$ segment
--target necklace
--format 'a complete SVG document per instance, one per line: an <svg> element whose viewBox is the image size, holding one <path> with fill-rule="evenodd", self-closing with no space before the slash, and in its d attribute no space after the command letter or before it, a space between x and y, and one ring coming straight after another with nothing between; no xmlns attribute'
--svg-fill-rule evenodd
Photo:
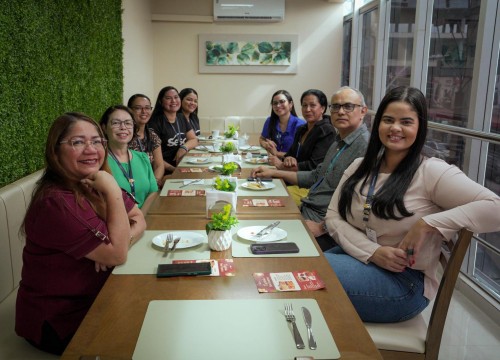
<svg viewBox="0 0 500 360"><path fill-rule="evenodd" d="M128 181L130 186L131 192L131 193L135 198L135 182L133 176L130 158L130 154L128 150L127 149L128 167L128 173L125 169L114 153L113 153L111 149L109 149L109 153L113 159L117 164L125 177Z"/></svg>

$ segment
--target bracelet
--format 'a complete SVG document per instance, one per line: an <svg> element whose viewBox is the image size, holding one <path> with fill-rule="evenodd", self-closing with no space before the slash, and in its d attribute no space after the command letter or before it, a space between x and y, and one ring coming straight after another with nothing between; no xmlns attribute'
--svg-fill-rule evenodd
<svg viewBox="0 0 500 360"><path fill-rule="evenodd" d="M184 145L180 145L180 148L184 149L186 152L189 152L189 149Z"/></svg>

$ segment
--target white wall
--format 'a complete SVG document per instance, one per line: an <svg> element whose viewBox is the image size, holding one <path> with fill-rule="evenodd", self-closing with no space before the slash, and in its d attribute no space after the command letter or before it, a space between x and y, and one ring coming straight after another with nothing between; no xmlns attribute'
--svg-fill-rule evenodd
<svg viewBox="0 0 500 360"><path fill-rule="evenodd" d="M310 88L318 88L325 92L329 98L340 85L343 5L328 2L324 0L286 0L285 21L281 23L224 23L180 21L156 21L152 23L153 59L153 90L147 90L148 68L151 62L148 54L137 54L137 47L133 51L125 48L125 67L124 72L125 82L124 97L128 98L132 93L143 91L155 101L159 90L164 86L173 85L180 90L185 87L193 87L199 92L199 116L204 117L212 117L238 115L243 116L268 116L271 110L270 103L272 93L279 89L286 89L291 93L296 103L296 110L300 113L299 100L302 92ZM289 75L251 74L198 74L198 34L298 34L298 73ZM125 13L124 18L124 32L125 46L137 46L148 37L144 17L146 2L135 0L124 0ZM156 18L161 14L212 16L212 0L197 0L169 1L167 7L164 0L152 0L151 9ZM127 16L128 8L141 13Z"/></svg>
<svg viewBox="0 0 500 360"><path fill-rule="evenodd" d="M151 19L151 9L149 1L135 0L122 0L122 7L124 10L122 14L122 34L124 41L123 53L124 79L124 85L123 102L126 104L130 96L136 93L143 93L151 97L155 97L153 65L154 61L153 54L154 49L153 44L153 31Z"/></svg>

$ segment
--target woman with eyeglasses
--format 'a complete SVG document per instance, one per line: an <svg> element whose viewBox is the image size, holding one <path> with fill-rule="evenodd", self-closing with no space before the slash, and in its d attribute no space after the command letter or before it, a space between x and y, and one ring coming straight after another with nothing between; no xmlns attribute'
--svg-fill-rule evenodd
<svg viewBox="0 0 500 360"><path fill-rule="evenodd" d="M186 120L191 126L197 137L200 136L200 122L198 116L198 94L195 89L190 88L186 88L180 91L179 95L181 102L181 107L178 112L183 115Z"/></svg>
<svg viewBox="0 0 500 360"><path fill-rule="evenodd" d="M111 272L112 267L122 264L126 261L129 247L139 239L146 227L144 217L131 197L118 186L108 169L106 143L102 131L90 117L80 113L66 113L56 119L49 130L45 151L46 168L36 187L21 228L26 238L23 254L22 276L17 296L15 329L17 334L42 351L61 355L73 336Z"/></svg>
<svg viewBox="0 0 500 360"><path fill-rule="evenodd" d="M288 91L284 90L277 90L272 96L271 104L272 108L270 117L266 119L259 141L260 145L270 154L282 159L293 143L294 137L298 127L305 124L305 121L297 117L292 97Z"/></svg>
<svg viewBox="0 0 500 360"><path fill-rule="evenodd" d="M428 116L426 98L420 90L412 87L399 87L391 90L382 99L375 115L368 147L364 157L356 159L346 170L331 200L325 219L330 234L340 246L326 251L325 256L331 265L362 320L369 322L395 322L407 320L419 314L435 296L439 285L436 274L442 241L449 241L462 227L477 233L500 231L500 197L473 181L454 165L450 165L440 159L423 156L422 150L426 140Z"/></svg>
<svg viewBox="0 0 500 360"><path fill-rule="evenodd" d="M166 86L160 90L158 95L149 126L156 132L162 141L162 151L166 173L170 174L174 171L184 156L192 149L198 145L198 140L194 131L190 123L188 123L182 114L178 114L181 104L179 94L176 88L172 86Z"/></svg>
<svg viewBox="0 0 500 360"><path fill-rule="evenodd" d="M151 101L146 95L140 94L134 94L129 98L127 106L134 112L134 117L136 125L136 131L128 147L133 150L147 153L151 162L156 180L160 187L164 174L163 158L161 148L161 141L160 139L153 129L147 127L147 125L150 120L152 112Z"/></svg>
<svg viewBox="0 0 500 360"><path fill-rule="evenodd" d="M101 117L100 125L108 141L108 162L112 172L120 187L133 195L143 213L147 214L150 206L158 194L158 186L148 155L145 153L129 149L128 145L134 134L135 125L133 113L129 108L123 105L116 105L108 108Z"/></svg>
<svg viewBox="0 0 500 360"><path fill-rule="evenodd" d="M302 94L301 99L302 115L307 123L297 128L293 142L290 148L284 156L283 162L276 156L273 155L269 156L269 163L280 170L297 171L303 171L314 170L323 160L329 147L334 140L335 130L330 120L329 116L325 114L328 104L327 96L321 91L316 89L309 89Z"/></svg>

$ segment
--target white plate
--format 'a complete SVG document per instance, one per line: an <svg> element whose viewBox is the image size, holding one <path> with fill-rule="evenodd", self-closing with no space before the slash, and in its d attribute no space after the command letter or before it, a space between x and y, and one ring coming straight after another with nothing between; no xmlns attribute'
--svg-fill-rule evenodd
<svg viewBox="0 0 500 360"><path fill-rule="evenodd" d="M270 182L262 182L262 185L265 187L261 188L257 187L257 182L246 182L241 185L241 187L251 190L259 191L263 191L272 189L276 187L276 186L274 183Z"/></svg>
<svg viewBox="0 0 500 360"><path fill-rule="evenodd" d="M260 146L248 145L244 145L246 146L242 146L241 145L240 150L247 151L254 151L261 150L261 147Z"/></svg>
<svg viewBox="0 0 500 360"><path fill-rule="evenodd" d="M220 145L214 145L212 146L208 146L208 151L211 153L222 153L222 151L220 149Z"/></svg>
<svg viewBox="0 0 500 360"><path fill-rule="evenodd" d="M277 227L273 229L271 233L261 238L256 238L255 235L267 226L250 226L242 228L237 231L237 235L241 238L245 240L257 242L273 242L282 240L287 237L287 232L282 229Z"/></svg>
<svg viewBox="0 0 500 360"><path fill-rule="evenodd" d="M212 161L208 158L198 157L192 157L188 159L187 162L191 164L206 164L211 162Z"/></svg>
<svg viewBox="0 0 500 360"><path fill-rule="evenodd" d="M262 158L253 158L245 159L246 164L247 163L254 164L267 164L268 162L268 158L266 157Z"/></svg>
<svg viewBox="0 0 500 360"><path fill-rule="evenodd" d="M205 242L205 238L202 234L192 232L184 231L169 232L172 233L174 239L180 236L181 240L177 243L176 249L180 249L193 247ZM152 243L163 250L168 232L162 233L152 238Z"/></svg>
<svg viewBox="0 0 500 360"><path fill-rule="evenodd" d="M199 145L195 147L196 150L203 151L208 151L208 150L210 147L211 146Z"/></svg>

